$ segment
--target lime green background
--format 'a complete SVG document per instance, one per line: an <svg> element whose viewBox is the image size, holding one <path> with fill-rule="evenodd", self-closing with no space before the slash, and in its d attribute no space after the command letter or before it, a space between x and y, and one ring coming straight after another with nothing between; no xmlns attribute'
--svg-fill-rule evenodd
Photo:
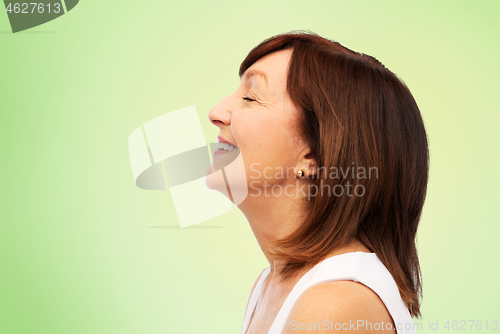
<svg viewBox="0 0 500 334"><path fill-rule="evenodd" d="M267 263L243 215L237 209L191 228L180 230L169 192L143 191L134 185L126 140L132 131L149 120L182 107L196 104L207 141L213 141L219 130L208 122L209 109L236 89L239 82L237 67L250 49L268 36L296 29L309 29L355 50L375 56L405 81L419 104L427 128L431 152L431 171L427 199L418 235L418 244L423 276L422 324L439 321L440 329L446 320L500 320L499 256L499 130L499 5L497 1L354 1L226 1L173 2L169 1L124 2L125 1L82 1L71 12L51 22L17 34L11 32L6 12L0 15L0 137L1 153L0 250L0 333L239 333L251 284Z"/></svg>

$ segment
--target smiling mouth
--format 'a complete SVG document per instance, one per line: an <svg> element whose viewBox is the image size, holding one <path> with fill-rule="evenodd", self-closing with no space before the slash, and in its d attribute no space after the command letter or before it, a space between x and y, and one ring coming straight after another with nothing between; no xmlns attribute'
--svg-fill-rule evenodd
<svg viewBox="0 0 500 334"><path fill-rule="evenodd" d="M229 152L234 151L238 149L236 146L232 145L233 144L219 142L219 143L216 144L216 151L225 151Z"/></svg>

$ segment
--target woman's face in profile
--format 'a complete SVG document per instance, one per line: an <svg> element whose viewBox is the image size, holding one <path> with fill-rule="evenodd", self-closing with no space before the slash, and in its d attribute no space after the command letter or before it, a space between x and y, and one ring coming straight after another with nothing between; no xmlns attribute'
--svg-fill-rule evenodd
<svg viewBox="0 0 500 334"><path fill-rule="evenodd" d="M246 70L236 91L217 104L209 113L209 120L220 129L218 141L227 142L239 148L235 151L215 151L213 159L213 165L224 166L223 160L231 161L240 151L245 167L246 177L240 185L248 186L248 191L250 195L258 190L251 188L262 188L265 181L267 185L283 185L287 182L287 178L293 178L293 168L297 166L301 150L305 147L299 134L297 120L298 112L286 90L288 65L293 50L289 49L275 52L263 57ZM213 189L220 189L220 185L212 184L208 181L207 186ZM275 177L281 167L285 175Z"/></svg>

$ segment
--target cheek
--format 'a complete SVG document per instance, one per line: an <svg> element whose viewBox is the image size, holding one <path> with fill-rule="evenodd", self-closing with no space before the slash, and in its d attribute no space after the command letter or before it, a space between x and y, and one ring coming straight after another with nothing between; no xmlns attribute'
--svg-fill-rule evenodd
<svg viewBox="0 0 500 334"><path fill-rule="evenodd" d="M281 119L266 117L262 114L250 113L245 114L233 115L231 126L234 138L240 149L246 165L253 163L259 163L264 166L275 167L279 166L284 167L290 165L293 154L296 147L293 143L296 135L294 131L291 131L288 119Z"/></svg>
<svg viewBox="0 0 500 334"><path fill-rule="evenodd" d="M275 136L269 123L260 115L252 115L249 114L245 115L239 115L232 118L232 127L233 135L238 146L247 153L262 151L264 151L270 142Z"/></svg>

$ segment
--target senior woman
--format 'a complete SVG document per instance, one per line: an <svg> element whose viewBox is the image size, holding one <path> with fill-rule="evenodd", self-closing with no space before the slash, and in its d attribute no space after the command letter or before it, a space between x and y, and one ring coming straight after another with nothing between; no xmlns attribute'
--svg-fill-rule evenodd
<svg viewBox="0 0 500 334"><path fill-rule="evenodd" d="M244 171L236 185L206 181L208 187L223 192L231 201L240 192L248 192L242 202L235 203L247 219L270 266L262 271L252 287L241 333L323 333L327 331L355 331L359 333L415 333L412 316L420 317L421 277L415 242L416 233L425 197L428 177L428 144L421 114L409 90L396 76L373 57L350 50L338 43L309 32L292 32L271 37L252 49L240 66L241 83L235 92L224 99L209 112L209 120L221 130L212 164L223 161L228 169L237 155L241 157Z"/></svg>

